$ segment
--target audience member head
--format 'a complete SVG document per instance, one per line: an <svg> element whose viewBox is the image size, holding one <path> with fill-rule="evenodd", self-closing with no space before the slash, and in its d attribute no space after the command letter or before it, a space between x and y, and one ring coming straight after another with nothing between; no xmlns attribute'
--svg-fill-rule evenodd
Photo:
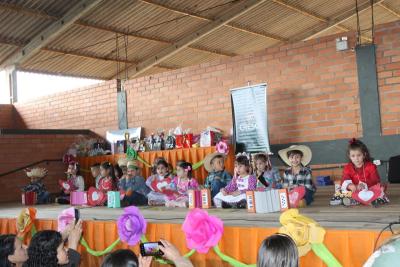
<svg viewBox="0 0 400 267"><path fill-rule="evenodd" d="M25 266L32 267L55 267L59 265L68 264L69 262L67 251L64 247L64 243L61 235L59 232L52 230L45 230L36 233L33 237L30 243L28 250L28 259Z"/></svg>
<svg viewBox="0 0 400 267"><path fill-rule="evenodd" d="M298 267L298 250L295 243L293 239L287 235L283 234L275 234L265 239L262 243L260 247L258 252L257 267Z"/></svg>
<svg viewBox="0 0 400 267"><path fill-rule="evenodd" d="M136 255L130 250L126 249L121 249L113 252L105 257L101 267L135 267L139 266L138 259Z"/></svg>

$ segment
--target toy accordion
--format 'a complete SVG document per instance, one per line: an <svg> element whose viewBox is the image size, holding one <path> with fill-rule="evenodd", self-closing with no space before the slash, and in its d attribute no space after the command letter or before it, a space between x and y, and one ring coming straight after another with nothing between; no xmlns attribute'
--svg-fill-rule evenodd
<svg viewBox="0 0 400 267"><path fill-rule="evenodd" d="M37 193L32 191L28 192L23 192L21 196L22 196L22 204L25 205L35 205L37 202Z"/></svg>
<svg viewBox="0 0 400 267"><path fill-rule="evenodd" d="M211 194L209 189L204 189L200 190L188 190L188 205L190 209L196 208L200 208L207 209L211 207Z"/></svg>
<svg viewBox="0 0 400 267"><path fill-rule="evenodd" d="M248 212L263 213L269 213L281 211L284 211L290 208L289 201L288 193L287 189L272 189L267 191L247 191L246 196L247 206Z"/></svg>
<svg viewBox="0 0 400 267"><path fill-rule="evenodd" d="M120 192L118 191L109 191L107 194L108 198L107 199L107 207L110 208L119 208L121 207L120 200Z"/></svg>
<svg viewBox="0 0 400 267"><path fill-rule="evenodd" d="M70 204L74 206L78 206L87 205L88 202L87 193L85 190L84 192L78 191L74 191L70 193Z"/></svg>

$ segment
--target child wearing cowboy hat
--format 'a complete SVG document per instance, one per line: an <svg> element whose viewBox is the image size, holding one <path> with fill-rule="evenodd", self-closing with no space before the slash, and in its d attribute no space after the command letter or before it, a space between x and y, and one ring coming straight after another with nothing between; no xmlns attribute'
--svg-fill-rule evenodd
<svg viewBox="0 0 400 267"><path fill-rule="evenodd" d="M38 167L31 169L27 169L25 170L26 174L30 179L30 183L24 187L22 189L23 192L35 192L37 195L37 204L44 204L49 203L50 199L50 194L46 189L45 185L42 182L43 178L47 175L48 171L47 169L43 168L36 168Z"/></svg>
<svg viewBox="0 0 400 267"><path fill-rule="evenodd" d="M286 164L291 166L284 171L283 182L283 188L287 188L289 191L289 193L297 187L305 187L305 192L304 199L300 200L299 206L305 206L305 204L309 205L314 201L313 197L315 193L316 189L313 184L312 177L312 173L310 168L306 166L311 162L312 154L311 150L308 146L302 145L293 145L288 148L280 150L278 153L279 155Z"/></svg>
<svg viewBox="0 0 400 267"><path fill-rule="evenodd" d="M220 191L223 188L232 180L232 176L227 172L225 171L224 162L226 155L218 152L213 153L209 154L205 157L204 162L204 166L208 173L208 176L206 177L204 187L211 189L211 198L213 199Z"/></svg>
<svg viewBox="0 0 400 267"><path fill-rule="evenodd" d="M126 176L121 179L118 184L118 187L121 193L125 194L123 201L123 206L137 205L135 206L142 205L146 205L148 201L147 196L150 191L150 188L148 188L143 177L140 174L140 167L137 161L128 161L126 166L127 168L127 172Z"/></svg>

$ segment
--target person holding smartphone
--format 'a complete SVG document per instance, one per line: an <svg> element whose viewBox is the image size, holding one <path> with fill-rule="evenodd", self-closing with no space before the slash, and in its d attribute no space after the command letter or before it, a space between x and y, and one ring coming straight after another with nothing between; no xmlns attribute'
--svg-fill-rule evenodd
<svg viewBox="0 0 400 267"><path fill-rule="evenodd" d="M162 253L162 257L174 263L175 267L193 267L193 265L188 258L183 257L175 246L168 241L164 240L160 240L160 242L152 242L141 244L142 249L143 253L138 258L131 250L125 249L117 250L110 254L106 256L101 266L102 267L143 267L150 267L153 257L153 255L146 256L146 251L149 251L145 247L151 248L151 254L158 255L160 256Z"/></svg>

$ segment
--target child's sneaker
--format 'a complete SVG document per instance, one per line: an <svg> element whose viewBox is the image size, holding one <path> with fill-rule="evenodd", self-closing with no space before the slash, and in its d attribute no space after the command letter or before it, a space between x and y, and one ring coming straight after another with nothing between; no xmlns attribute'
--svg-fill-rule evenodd
<svg viewBox="0 0 400 267"><path fill-rule="evenodd" d="M352 198L346 197L341 201L343 201L343 205L348 206L353 206L361 204Z"/></svg>
<svg viewBox="0 0 400 267"><path fill-rule="evenodd" d="M383 198L379 198L371 202L371 205L375 207L379 207L380 206L389 203Z"/></svg>
<svg viewBox="0 0 400 267"><path fill-rule="evenodd" d="M334 196L330 199L330 205L334 206L338 205L342 205L343 203L343 201L341 197L336 195Z"/></svg>
<svg viewBox="0 0 400 267"><path fill-rule="evenodd" d="M245 200L241 200L241 201L236 204L238 205L236 205L238 209L246 209L247 207L247 201Z"/></svg>

